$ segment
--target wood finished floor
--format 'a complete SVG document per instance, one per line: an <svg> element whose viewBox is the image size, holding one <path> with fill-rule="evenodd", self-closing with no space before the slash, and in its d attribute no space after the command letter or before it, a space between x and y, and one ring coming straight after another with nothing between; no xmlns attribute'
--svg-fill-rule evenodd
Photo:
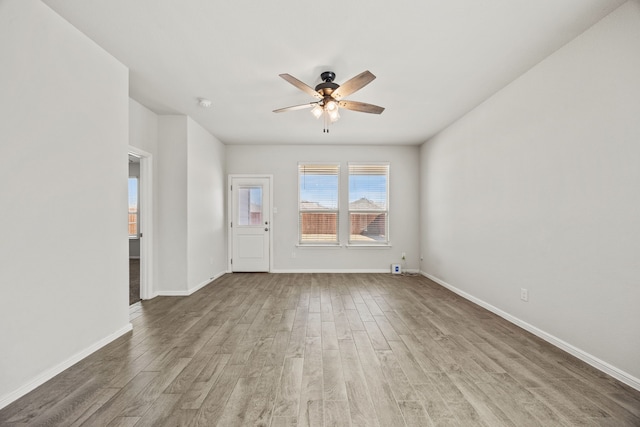
<svg viewBox="0 0 640 427"><path fill-rule="evenodd" d="M135 329L0 411L0 425L129 426L437 426L640 426L640 393L424 278L375 274L231 274L221 278L189 297L159 297L142 303L142 314L131 321Z"/></svg>

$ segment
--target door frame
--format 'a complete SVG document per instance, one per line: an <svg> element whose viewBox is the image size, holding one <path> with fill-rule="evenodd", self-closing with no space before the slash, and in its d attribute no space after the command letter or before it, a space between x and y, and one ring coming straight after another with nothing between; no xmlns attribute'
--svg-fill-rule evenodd
<svg viewBox="0 0 640 427"><path fill-rule="evenodd" d="M273 242L274 238L273 207L273 174L229 174L227 184L227 244L227 273L233 273L231 261L233 253L233 237L231 225L233 214L233 201L231 187L234 179L268 179L269 201L269 217L268 217L270 233L269 238L269 272L273 272Z"/></svg>
<svg viewBox="0 0 640 427"><path fill-rule="evenodd" d="M129 145L128 153L140 158L139 203L140 201L140 232L143 236L140 240L140 297L143 301L154 297L153 290L153 271L154 269L153 238L153 161L152 154L133 146Z"/></svg>

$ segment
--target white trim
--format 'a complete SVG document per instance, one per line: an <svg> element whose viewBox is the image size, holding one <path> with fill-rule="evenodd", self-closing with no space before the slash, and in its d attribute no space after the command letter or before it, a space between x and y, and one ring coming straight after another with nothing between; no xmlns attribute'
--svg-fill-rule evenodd
<svg viewBox="0 0 640 427"><path fill-rule="evenodd" d="M280 270L273 270L272 273L278 273L282 274L293 273L383 273L390 274L390 269L282 269Z"/></svg>
<svg viewBox="0 0 640 427"><path fill-rule="evenodd" d="M140 200L140 232L143 236L140 240L140 298L144 300L153 298L157 295L153 291L153 273L154 267L153 240L153 161L152 154L129 144L128 153L140 158L139 194Z"/></svg>
<svg viewBox="0 0 640 427"><path fill-rule="evenodd" d="M196 292L211 283L219 278L225 274L227 273L225 272L219 272L213 276L209 279L204 281L192 288L188 291L190 295Z"/></svg>
<svg viewBox="0 0 640 427"><path fill-rule="evenodd" d="M216 280L222 276L228 273L227 271L223 271L212 276L212 278L206 280L193 287L188 290L180 291L175 291L171 290L165 291L158 291L155 296L189 296Z"/></svg>
<svg viewBox="0 0 640 427"><path fill-rule="evenodd" d="M322 248L339 249L343 247L343 245L341 244L321 244L307 243L301 244L299 243L295 245L298 248Z"/></svg>
<svg viewBox="0 0 640 427"><path fill-rule="evenodd" d="M362 244L350 243L345 245L348 249L352 249L356 248L361 249L388 249L392 248L392 245L387 243L377 244Z"/></svg>
<svg viewBox="0 0 640 427"><path fill-rule="evenodd" d="M437 283L464 298L486 309L503 318L513 324L520 327L553 345L563 350L595 368L609 375L635 389L640 391L640 380L632 375L619 369L581 349L574 346L561 339L554 336L492 305L457 288L438 278L423 271L419 271L422 275Z"/></svg>
<svg viewBox="0 0 640 427"><path fill-rule="evenodd" d="M142 306L140 301L137 302L129 306L129 320L131 321L136 318L142 315Z"/></svg>
<svg viewBox="0 0 640 427"><path fill-rule="evenodd" d="M192 293L186 290L180 291L167 290L169 291L157 291L154 296L188 296Z"/></svg>
<svg viewBox="0 0 640 427"><path fill-rule="evenodd" d="M72 356L66 360L51 368L45 371L26 384L16 390L5 395L0 398L0 409L1 409L20 398L64 371L101 348L127 333L133 329L132 324L128 323L126 326L111 334Z"/></svg>

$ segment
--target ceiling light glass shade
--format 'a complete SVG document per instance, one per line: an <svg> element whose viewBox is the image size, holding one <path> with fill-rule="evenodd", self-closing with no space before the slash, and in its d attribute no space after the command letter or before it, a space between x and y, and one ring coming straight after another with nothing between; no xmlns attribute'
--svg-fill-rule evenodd
<svg viewBox="0 0 640 427"><path fill-rule="evenodd" d="M330 112L335 111L337 111L338 107L337 103L333 101L326 102L325 109Z"/></svg>
<svg viewBox="0 0 640 427"><path fill-rule="evenodd" d="M340 117L339 113L337 108L334 109L328 112L329 118L332 123L337 121Z"/></svg>
<svg viewBox="0 0 640 427"><path fill-rule="evenodd" d="M321 117L323 113L323 108L318 104L316 104L314 108L311 111L311 112L317 119Z"/></svg>

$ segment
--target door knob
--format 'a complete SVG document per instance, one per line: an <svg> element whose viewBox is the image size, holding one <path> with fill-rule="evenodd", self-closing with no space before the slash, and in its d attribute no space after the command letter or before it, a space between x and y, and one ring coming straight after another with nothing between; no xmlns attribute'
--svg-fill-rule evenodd
<svg viewBox="0 0 640 427"><path fill-rule="evenodd" d="M266 228L265 227L265 231L268 231L270 229Z"/></svg>

